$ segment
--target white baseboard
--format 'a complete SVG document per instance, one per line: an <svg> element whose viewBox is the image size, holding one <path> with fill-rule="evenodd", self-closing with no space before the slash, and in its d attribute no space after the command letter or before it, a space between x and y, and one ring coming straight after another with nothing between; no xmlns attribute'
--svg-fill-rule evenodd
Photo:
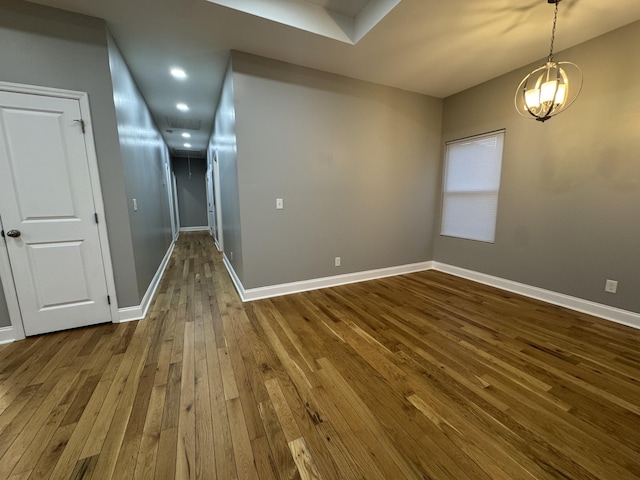
<svg viewBox="0 0 640 480"><path fill-rule="evenodd" d="M208 231L210 227L206 226L195 226L193 227L182 227L180 228L180 232L187 232L204 231Z"/></svg>
<svg viewBox="0 0 640 480"><path fill-rule="evenodd" d="M172 253L174 249L175 243L172 242L167 251L164 257L143 297L141 304L137 306L125 307L118 309L119 317L117 323L121 323L143 319L146 315L151 302L170 259Z"/></svg>
<svg viewBox="0 0 640 480"><path fill-rule="evenodd" d="M505 279L433 261L433 268L439 271L487 285L503 290L515 293L580 312L595 316L634 328L640 329L640 314L555 292Z"/></svg>
<svg viewBox="0 0 640 480"><path fill-rule="evenodd" d="M139 320L144 318L143 310L141 305L136 306L118 308L119 319L113 323L122 323Z"/></svg>
<svg viewBox="0 0 640 480"><path fill-rule="evenodd" d="M430 261L353 273L249 289L245 289L227 257L223 252L223 262L241 299L245 302L329 287L434 269L446 273L500 289L601 318L634 328L640 329L640 314L540 288L466 269L434 261ZM119 321L123 322L141 319L145 316L174 248L173 242L166 254L147 291L140 306L127 307L119 309ZM12 327L0 328L0 343L6 343L14 340Z"/></svg>
<svg viewBox="0 0 640 480"><path fill-rule="evenodd" d="M224 263L243 302L273 297L295 293L399 275L432 269L535 299L608 320L634 328L640 329L640 314L532 286L466 269L433 261L334 276L250 289L245 289L226 256L224 256Z"/></svg>
<svg viewBox="0 0 640 480"><path fill-rule="evenodd" d="M16 340L15 336L14 329L11 325L6 327L0 327L0 344L5 344L10 343Z"/></svg>
<svg viewBox="0 0 640 480"><path fill-rule="evenodd" d="M423 262L405 265L372 270L345 274L302 281L256 288L249 289L245 289L236 274L226 256L224 256L224 263L241 298L244 302L313 290L347 284L360 282L421 271L432 269L432 262Z"/></svg>
<svg viewBox="0 0 640 480"><path fill-rule="evenodd" d="M223 251L223 262L231 278L236 290L243 302L247 301L244 295L245 290L240 280L227 257Z"/></svg>

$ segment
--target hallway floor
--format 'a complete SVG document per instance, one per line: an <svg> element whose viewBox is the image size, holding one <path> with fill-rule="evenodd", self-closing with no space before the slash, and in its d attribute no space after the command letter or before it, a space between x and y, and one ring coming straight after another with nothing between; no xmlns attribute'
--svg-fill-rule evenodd
<svg viewBox="0 0 640 480"><path fill-rule="evenodd" d="M215 246L207 233L182 233L146 320L124 324L110 324L40 336L0 347L0 479L6 479L304 479L546 479L640 479L640 332L632 329L432 271L242 304L235 292Z"/></svg>

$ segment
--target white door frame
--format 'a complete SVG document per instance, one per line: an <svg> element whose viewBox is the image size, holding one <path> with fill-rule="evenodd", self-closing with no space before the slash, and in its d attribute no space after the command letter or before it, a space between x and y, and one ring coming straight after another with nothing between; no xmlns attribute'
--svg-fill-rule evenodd
<svg viewBox="0 0 640 480"><path fill-rule="evenodd" d="M179 207L177 193L177 183L175 174L172 170L171 174L172 194L172 201L174 213L175 228L174 226L175 233L174 236L174 242L178 238L180 231L180 226Z"/></svg>
<svg viewBox="0 0 640 480"><path fill-rule="evenodd" d="M20 340L26 338L22 321L21 313L13 279L13 275L9 261L8 252L6 242L1 242L0 247L0 277L10 318L12 331L11 338L14 340ZM11 340L3 337L0 343L4 343ZM4 230L2 223L2 219L0 217L0 229Z"/></svg>
<svg viewBox="0 0 640 480"><path fill-rule="evenodd" d="M111 299L110 310L111 322L117 322L119 318L118 307L113 270L110 252L102 192L101 188L89 102L87 93L53 88L4 82L0 82L0 91L71 99L79 101L81 117L84 121L85 127L84 139L95 209L99 220L97 225L108 295ZM14 283L6 245L0 248L0 275L6 299L15 340L25 339L24 327Z"/></svg>
<svg viewBox="0 0 640 480"><path fill-rule="evenodd" d="M207 221L210 235L215 239L216 234L213 230L216 228L215 213L215 207L213 197L213 184L212 163L211 159L208 159L208 162L205 179L207 203ZM211 213L213 207L213 216Z"/></svg>
<svg viewBox="0 0 640 480"><path fill-rule="evenodd" d="M168 201L169 207L170 218L172 233L172 238L174 242L177 237L178 230L176 227L175 215L176 215L174 202L173 199L173 185L169 154L167 152L167 157L165 160L165 180L167 188Z"/></svg>
<svg viewBox="0 0 640 480"><path fill-rule="evenodd" d="M222 209L221 200L220 183L219 162L217 148L213 154L213 160L212 164L213 170L213 178L214 200L217 229L217 235L214 235L215 243L219 251L224 251L223 225L222 222Z"/></svg>

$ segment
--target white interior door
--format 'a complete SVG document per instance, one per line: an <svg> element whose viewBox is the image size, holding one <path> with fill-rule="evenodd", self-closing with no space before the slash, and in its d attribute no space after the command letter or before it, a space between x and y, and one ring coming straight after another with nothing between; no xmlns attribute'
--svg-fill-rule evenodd
<svg viewBox="0 0 640 480"><path fill-rule="evenodd" d="M108 293L90 173L79 100L0 91L0 210L7 249L25 333L31 335L111 321Z"/></svg>
<svg viewBox="0 0 640 480"><path fill-rule="evenodd" d="M216 233L214 237L216 245L219 251L224 251L223 224L222 223L222 211L221 192L219 166L217 151L215 151L213 157L213 184L216 225Z"/></svg>
<svg viewBox="0 0 640 480"><path fill-rule="evenodd" d="M213 187L213 183L212 168L210 164L206 173L206 185L207 199L208 219L208 223L210 234L216 239L217 235L216 222L215 212L216 208L214 202Z"/></svg>
<svg viewBox="0 0 640 480"><path fill-rule="evenodd" d="M171 172L170 168L169 161L165 161L165 181L167 186L168 200L169 205L170 219L172 231L172 236L174 240L177 238L178 229L176 223L175 217L176 213L173 198L173 184L171 176Z"/></svg>
<svg viewBox="0 0 640 480"><path fill-rule="evenodd" d="M179 233L180 229L179 207L178 203L177 190L177 183L175 173L172 172L172 192L173 198L174 220L175 223L174 228L175 232ZM176 236L174 239L178 238Z"/></svg>

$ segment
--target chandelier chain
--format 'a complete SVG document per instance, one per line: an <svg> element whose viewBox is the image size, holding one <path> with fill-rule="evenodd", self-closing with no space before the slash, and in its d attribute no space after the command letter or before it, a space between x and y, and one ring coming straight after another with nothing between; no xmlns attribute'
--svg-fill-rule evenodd
<svg viewBox="0 0 640 480"><path fill-rule="evenodd" d="M555 3L554 19L553 23L551 39L549 56L548 57L548 61L551 62L553 58L553 52L555 39L556 27L558 11L558 5L560 1L561 0L556 0Z"/></svg>

